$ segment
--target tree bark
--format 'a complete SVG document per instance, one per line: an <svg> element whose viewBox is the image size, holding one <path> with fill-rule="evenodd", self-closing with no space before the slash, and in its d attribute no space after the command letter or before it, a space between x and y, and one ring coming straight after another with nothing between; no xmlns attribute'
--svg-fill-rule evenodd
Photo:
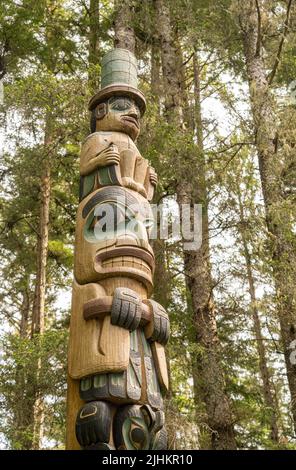
<svg viewBox="0 0 296 470"><path fill-rule="evenodd" d="M50 139L47 128L44 143L46 158L42 163L43 167L40 184L40 202L39 225L37 248L37 268L35 290L33 306L31 331L32 337L36 334L41 334L44 332L45 318L45 306L46 284L46 273L48 249L49 223L50 195L51 188L50 173L50 164L48 160L47 149L50 144Z"/></svg>
<svg viewBox="0 0 296 470"><path fill-rule="evenodd" d="M98 67L99 66L101 57L100 52L100 0L90 0L89 13L89 53L88 57L89 67L88 79L90 88L91 88L91 93L94 93L99 87L100 81L100 77Z"/></svg>
<svg viewBox="0 0 296 470"><path fill-rule="evenodd" d="M178 171L176 191L179 204L190 204L191 208L195 204L203 204L203 210L202 246L198 250L184 251L184 264L186 283L193 309L193 319L196 335L196 340L201 350L200 356L194 360L198 369L199 391L205 404L209 427L211 431L212 449L235 449L236 447L231 409L225 388L225 382L221 362L220 345L217 333L217 329L212 291L211 273L209 257L209 243L207 205L207 191L205 177L205 167L202 137L202 123L200 109L200 97L198 67L195 66L195 101L196 105L195 114L196 126L199 135L199 139L194 158L187 158L185 148L176 151L176 170ZM182 109L182 99L184 95L180 70L180 54L173 39L173 32L168 5L162 0L155 0L157 15L162 57L162 67L166 93L165 100L165 109L168 122L178 129L181 139L185 121Z"/></svg>
<svg viewBox="0 0 296 470"><path fill-rule="evenodd" d="M50 150L51 140L50 116L47 116L45 126L44 149L45 158L42 163L42 170L40 186L40 204L39 227L37 247L37 269L34 299L32 317L31 338L40 344L41 338L45 329L45 310L46 288L47 261L48 253L49 225L51 186ZM34 408L34 427L33 450L40 449L43 433L44 406L42 394L39 387L39 379L42 367L41 358L38 358L36 366L32 372L31 380L35 381L36 387L35 386L36 398Z"/></svg>
<svg viewBox="0 0 296 470"><path fill-rule="evenodd" d="M153 97L156 101L157 106L157 110L160 114L160 106L161 86L161 78L160 74L161 70L160 55L159 45L157 39L157 32L155 32L152 37L151 54L151 89Z"/></svg>
<svg viewBox="0 0 296 470"><path fill-rule="evenodd" d="M158 302L167 310L170 299L170 278L167 266L166 245L165 240L158 238L153 241L153 248L155 259L154 288L153 297ZM151 90L153 95L153 99L157 107L157 114L160 114L161 79L160 72L161 70L159 45L156 39L154 35L151 47ZM163 196L156 187L156 192L154 196L154 202L158 204Z"/></svg>
<svg viewBox="0 0 296 470"><path fill-rule="evenodd" d="M115 29L115 33L114 46L117 48L121 48L126 49L135 54L135 46L136 42L134 29L132 25L134 5L134 0L115 0L115 7L116 15L114 25Z"/></svg>
<svg viewBox="0 0 296 470"><path fill-rule="evenodd" d="M52 124L54 117L54 110L48 109L45 114L44 129L44 155L41 162L40 201L39 227L37 245L37 266L35 290L32 313L32 320L31 335L32 339L36 341L41 354L42 340L42 336L45 330L45 317L46 283L49 234L50 212L51 188L51 160L52 156L53 132ZM42 360L40 355L37 361L36 367L32 374L35 374L35 393L34 418L34 427L33 450L39 450L43 436L44 406L42 392L39 385L40 381L40 375L42 371ZM46 40L49 45L52 38L57 32L51 28L51 22L53 21L57 6L56 0L49 0L45 6L45 11L48 23L45 33ZM53 52L47 59L46 66L49 72L55 74L57 58ZM54 107L54 103L50 103L50 105Z"/></svg>
<svg viewBox="0 0 296 470"><path fill-rule="evenodd" d="M15 431L11 441L11 445L12 449L17 449L28 450L32 449L33 441L34 419L34 391L32 387L32 382L28 381L28 371L22 365L18 365L16 369L15 378L15 393L14 402L12 406L14 410L14 427ZM21 293L23 298L20 311L21 315L19 331L20 339L25 341L28 336L28 323L31 305L30 304L30 297L28 279L26 279L26 284Z"/></svg>
<svg viewBox="0 0 296 470"><path fill-rule="evenodd" d="M31 305L30 304L29 281L30 280L26 279L26 285L22 291L21 293L23 298L21 308L21 314L20 325L19 329L21 338L26 338L28 334L28 325Z"/></svg>
<svg viewBox="0 0 296 470"><path fill-rule="evenodd" d="M260 20L255 0L249 0L239 7L239 19L242 36L247 73L248 77L252 112L255 132L261 182L266 215L266 222L270 237L270 246L277 300L278 315L287 373L289 388L291 396L291 408L294 424L294 428L296 433L296 365L292 364L290 358L292 342L296 339L296 296L294 287L296 282L295 261L295 253L293 247L295 240L287 214L282 203L283 199L280 176L281 164L277 155L277 137L276 126L277 121L270 87L262 53L262 41L260 31Z"/></svg>
<svg viewBox="0 0 296 470"><path fill-rule="evenodd" d="M252 262L248 244L248 237L245 228L245 223L244 208L241 200L240 189L238 186L239 213L240 219L240 232L243 248L243 252L245 260L251 305L251 312L253 321L253 325L259 361L259 368L262 380L263 388L263 395L268 414L268 418L270 429L270 436L271 440L277 443L279 438L277 419L278 411L278 407L272 389L272 380L268 369L267 356L261 327L261 323L257 305L256 290L252 267Z"/></svg>

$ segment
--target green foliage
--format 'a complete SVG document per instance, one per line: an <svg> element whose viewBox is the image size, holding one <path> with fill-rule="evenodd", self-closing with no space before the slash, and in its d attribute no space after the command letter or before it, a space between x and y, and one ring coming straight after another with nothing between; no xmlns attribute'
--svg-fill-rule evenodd
<svg viewBox="0 0 296 470"><path fill-rule="evenodd" d="M45 401L43 420L44 418L46 440L43 445L59 448L64 445L64 436L65 430L64 426L65 408L66 374L66 365L65 361L68 335L66 330L53 328L40 337L31 338L22 338L14 334L7 334L2 338L1 345L2 352L0 378L0 433L4 436L4 440L9 443L10 448L15 449L30 448L34 433L34 405L36 397L42 396ZM41 364L40 373L36 377L36 366L40 360Z"/></svg>
<svg viewBox="0 0 296 470"><path fill-rule="evenodd" d="M76 213L78 202L80 144L89 132L88 100L100 73L99 59L112 44L114 14L112 1L100 1L99 57L91 57L88 43L91 20L89 2L52 0L32 1L2 0L0 7L0 78L4 76L4 102L1 106L1 129L6 135L0 170L0 203L1 313L0 421L1 445L5 448L28 449L33 447L36 400L43 398L44 448L63 448L65 435L66 357L68 307L61 298L65 290L70 291ZM242 2L227 0L176 0L170 3L177 49L181 51L187 125L183 130L168 122L163 112L164 93L154 3L150 1L135 2L135 13L132 24L137 34L137 54L140 61L140 88L145 92L148 107L138 144L140 150L158 172L159 184L155 200L170 203L175 197L177 184L189 173L195 192L199 168L206 173L210 226L210 249L219 338L221 342L221 359L226 379L225 388L232 402L238 448L253 449L294 448L290 413L287 403L287 381L285 376L276 311L276 296L272 276L271 240L266 231L248 96L243 50L238 18ZM211 431L208 427L205 406L199 393L197 366L205 351L196 341L194 318L183 270L182 242L170 241L163 244L160 258L165 265L166 277L163 282L171 324L172 336L167 350L170 361L171 394L166 401L170 448L209 448ZM277 207L278 222L290 228L295 226L295 103L282 102L282 93L295 77L295 34L292 27L289 32L273 87L277 108L278 170L282 182L283 196ZM47 268L46 326L44 335L30 336L36 272L42 173L46 162L50 164L51 182L50 217ZM251 259L259 312L273 390L277 400L280 439L276 444L270 440L269 422L271 411L264 401L252 316L242 238L242 232L246 237ZM284 2L270 1L271 8L262 15L263 54L268 70L273 66L285 17ZM197 127L194 123L193 51L199 54L204 152L197 145ZM152 58L159 62L158 79L152 83ZM239 218L239 197L244 207L244 223ZM293 289L293 273L287 272L287 281ZM218 123L216 105L225 117ZM237 93L238 84L243 87L244 93ZM291 234L291 246L296 241Z"/></svg>

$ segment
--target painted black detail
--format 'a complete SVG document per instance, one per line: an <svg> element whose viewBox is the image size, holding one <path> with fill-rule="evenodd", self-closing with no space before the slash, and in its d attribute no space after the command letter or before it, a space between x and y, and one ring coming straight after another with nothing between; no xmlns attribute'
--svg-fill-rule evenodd
<svg viewBox="0 0 296 470"><path fill-rule="evenodd" d="M97 374L99 375L94 375L92 378L92 387L93 399L103 399L108 397L108 374Z"/></svg>
<svg viewBox="0 0 296 470"><path fill-rule="evenodd" d="M91 133L97 132L96 131L96 109L94 108L91 113L90 123L90 127Z"/></svg>
<svg viewBox="0 0 296 470"><path fill-rule="evenodd" d="M80 176L79 187L79 202L81 202L84 196L83 192L84 188L84 176Z"/></svg>
<svg viewBox="0 0 296 470"><path fill-rule="evenodd" d="M86 204L83 209L82 215L84 219L89 213L96 205L101 203L107 201L121 202L128 207L129 206L139 206L138 200L134 197L128 192L124 189L120 187L110 187L106 187L96 193Z"/></svg>
<svg viewBox="0 0 296 470"><path fill-rule="evenodd" d="M141 319L141 299L136 292L130 289L126 288L116 288L114 292L112 305L111 312L111 323L114 325L120 326L131 331L135 330L139 326Z"/></svg>
<svg viewBox="0 0 296 470"><path fill-rule="evenodd" d="M153 319L154 328L152 334L150 338L147 338L151 341L155 341L163 345L166 345L169 339L170 331L170 326L169 319L168 315L163 307L160 304L150 299L146 302L152 307Z"/></svg>
<svg viewBox="0 0 296 470"><path fill-rule="evenodd" d="M119 373L115 373L109 374L108 379L109 377L108 383L109 381L109 395L112 397L117 398L126 399L126 371Z"/></svg>
<svg viewBox="0 0 296 470"><path fill-rule="evenodd" d="M91 376L89 377L87 377L80 380L80 385L79 389L80 393L80 398L82 398L86 402L95 400L98 397L94 397L93 394L92 387L93 381L93 377Z"/></svg>
<svg viewBox="0 0 296 470"><path fill-rule="evenodd" d="M109 385L109 374L97 374L80 380L80 398L86 402L98 400L103 399L107 399L110 397L108 383ZM90 385L87 390L84 385L86 380L90 380Z"/></svg>
<svg viewBox="0 0 296 470"><path fill-rule="evenodd" d="M83 451L84 450L101 450L106 451L110 450L114 450L116 449L108 444L104 443L99 443L97 444L96 444L84 447Z"/></svg>
<svg viewBox="0 0 296 470"><path fill-rule="evenodd" d="M140 428L133 428L131 432L131 436L133 441L139 444L143 444L145 439L145 435L144 431Z"/></svg>
<svg viewBox="0 0 296 470"><path fill-rule="evenodd" d="M164 426L165 424L165 416L162 410L153 411L151 407L147 405L143 405L141 408L142 415L145 416L145 420L148 425L150 436L150 449L155 450L163 450L167 449L167 434L166 430Z"/></svg>
<svg viewBox="0 0 296 470"><path fill-rule="evenodd" d="M110 435L112 419L110 404L100 401L94 401L84 405L79 411L76 420L76 437L80 445L84 448L93 444L108 443Z"/></svg>
<svg viewBox="0 0 296 470"><path fill-rule="evenodd" d="M117 165L110 165L109 170L109 174L112 184L116 184L120 185L121 183L117 175Z"/></svg>
<svg viewBox="0 0 296 470"><path fill-rule="evenodd" d="M167 434L164 425L164 413L161 411L154 412L150 406L146 405L127 405L129 406L120 407L114 417L113 434L114 442L117 450L146 450L150 449L155 450L163 450L167 448Z"/></svg>
<svg viewBox="0 0 296 470"><path fill-rule="evenodd" d="M148 450L150 445L150 439L148 426L145 420L145 416L142 414L140 405L131 405L119 408L114 418L113 431L113 435L115 446L117 450Z"/></svg>

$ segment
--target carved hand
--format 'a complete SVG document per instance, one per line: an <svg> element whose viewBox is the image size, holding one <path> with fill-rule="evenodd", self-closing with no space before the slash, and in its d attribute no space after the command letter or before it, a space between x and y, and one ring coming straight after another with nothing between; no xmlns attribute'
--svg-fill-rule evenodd
<svg viewBox="0 0 296 470"><path fill-rule="evenodd" d="M149 177L150 183L154 186L156 186L158 181L158 177L156 172L155 171L153 167L150 167L150 173Z"/></svg>
<svg viewBox="0 0 296 470"><path fill-rule="evenodd" d="M107 148L102 151L97 155L96 155L95 159L98 159L98 162L99 166L108 166L114 164L119 164L120 160L120 157L118 147L114 144L111 143Z"/></svg>

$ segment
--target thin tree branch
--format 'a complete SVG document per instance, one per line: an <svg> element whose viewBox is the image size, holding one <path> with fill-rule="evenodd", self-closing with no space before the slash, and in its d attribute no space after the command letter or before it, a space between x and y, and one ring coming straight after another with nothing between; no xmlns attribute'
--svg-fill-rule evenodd
<svg viewBox="0 0 296 470"><path fill-rule="evenodd" d="M256 52L256 56L258 57L260 56L261 44L261 13L260 9L259 2L260 1L256 0L256 6L258 18L258 28L257 37Z"/></svg>
<svg viewBox="0 0 296 470"><path fill-rule="evenodd" d="M185 67L183 66L187 65L187 63L191 60L194 55L194 51L192 54L190 54L188 58L182 63L182 67Z"/></svg>
<svg viewBox="0 0 296 470"><path fill-rule="evenodd" d="M279 46L274 65L269 77L268 81L269 85L271 85L275 77L280 61L283 48L286 37L289 29L290 15L293 0L289 0L287 8L287 12L285 21L284 25L284 29L281 40L279 44Z"/></svg>

